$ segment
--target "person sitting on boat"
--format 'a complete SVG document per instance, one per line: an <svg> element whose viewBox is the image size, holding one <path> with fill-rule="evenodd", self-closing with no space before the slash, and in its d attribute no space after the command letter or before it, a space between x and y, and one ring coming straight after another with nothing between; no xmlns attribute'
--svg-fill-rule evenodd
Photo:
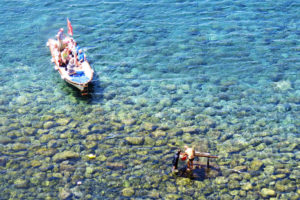
<svg viewBox="0 0 300 200"><path fill-rule="evenodd" d="M59 51L63 51L64 47L64 45L63 41L65 37L64 30L63 28L60 28L59 32L57 33L56 37L58 41L58 49Z"/></svg>
<svg viewBox="0 0 300 200"><path fill-rule="evenodd" d="M67 66L68 74L69 75L76 74L75 67L76 67L75 62L75 58L71 58Z"/></svg>
<svg viewBox="0 0 300 200"><path fill-rule="evenodd" d="M68 47L66 47L61 54L62 64L67 65L70 58L69 59L70 51Z"/></svg>
<svg viewBox="0 0 300 200"><path fill-rule="evenodd" d="M79 63L83 63L86 59L85 55L82 51L82 49L79 49L77 57L79 62Z"/></svg>
<svg viewBox="0 0 300 200"><path fill-rule="evenodd" d="M70 38L68 42L68 48L71 50L73 55L75 55L76 51L75 53L76 49L75 51L76 45L76 43L73 38Z"/></svg>
<svg viewBox="0 0 300 200"><path fill-rule="evenodd" d="M195 156L195 151L194 147L190 148L187 146L184 147L185 151L183 154L184 156L185 154L188 158L187 165L187 170L191 170L192 172L193 168L193 163Z"/></svg>

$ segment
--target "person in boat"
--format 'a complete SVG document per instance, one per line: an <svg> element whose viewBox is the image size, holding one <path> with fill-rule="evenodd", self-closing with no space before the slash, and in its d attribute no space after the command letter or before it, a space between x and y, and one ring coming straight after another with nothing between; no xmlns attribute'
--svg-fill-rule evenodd
<svg viewBox="0 0 300 200"><path fill-rule="evenodd" d="M84 62L86 59L85 55L82 51L82 49L80 49L79 48L77 57L80 64Z"/></svg>
<svg viewBox="0 0 300 200"><path fill-rule="evenodd" d="M75 51L76 45L76 43L73 38L70 38L68 42L68 47L71 51L72 55L75 56L76 50Z"/></svg>
<svg viewBox="0 0 300 200"><path fill-rule="evenodd" d="M191 170L192 172L193 168L193 163L195 156L195 151L194 147L191 148L187 146L184 147L185 151L183 154L184 157L186 155L188 159L187 164L187 170Z"/></svg>
<svg viewBox="0 0 300 200"><path fill-rule="evenodd" d="M63 51L65 47L64 44L64 38L66 37L64 33L64 29L62 28L61 27L56 36L58 43L58 49L59 51Z"/></svg>
<svg viewBox="0 0 300 200"><path fill-rule="evenodd" d="M172 168L172 172L176 172L178 167L178 162L180 157L181 151L182 150L178 149L175 154L172 162L173 167Z"/></svg>
<svg viewBox="0 0 300 200"><path fill-rule="evenodd" d="M76 74L75 67L76 69L75 58L71 58L67 66L68 74L69 75Z"/></svg>
<svg viewBox="0 0 300 200"><path fill-rule="evenodd" d="M70 58L69 55L70 57L70 51L68 47L66 47L61 54L61 56L62 64L67 65Z"/></svg>

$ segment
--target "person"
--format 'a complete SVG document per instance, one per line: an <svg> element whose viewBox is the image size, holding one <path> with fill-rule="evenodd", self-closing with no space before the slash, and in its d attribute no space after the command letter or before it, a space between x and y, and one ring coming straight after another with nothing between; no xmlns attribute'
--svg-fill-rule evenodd
<svg viewBox="0 0 300 200"><path fill-rule="evenodd" d="M175 154L172 162L173 167L172 168L172 172L176 172L176 171L178 167L178 162L180 157L181 151L182 150L178 149Z"/></svg>
<svg viewBox="0 0 300 200"><path fill-rule="evenodd" d="M80 63L82 63L86 60L85 55L82 51L82 49L79 49L77 57L78 57L79 64Z"/></svg>
<svg viewBox="0 0 300 200"><path fill-rule="evenodd" d="M75 59L73 58L71 58L69 62L67 67L68 71L68 74L71 75L76 73L75 69L74 68L76 67L75 63Z"/></svg>
<svg viewBox="0 0 300 200"><path fill-rule="evenodd" d="M56 36L56 37L58 41L58 49L59 51L63 51L64 47L64 45L63 41L65 36L64 33L64 29L62 28L61 27Z"/></svg>
<svg viewBox="0 0 300 200"><path fill-rule="evenodd" d="M193 163L195 156L195 151L194 147L191 148L187 146L184 147L185 150L184 155L187 155L188 159L187 164L187 170L191 170L192 172L193 168Z"/></svg>
<svg viewBox="0 0 300 200"><path fill-rule="evenodd" d="M67 65L67 64L69 60L69 51L68 47L66 47L61 54L62 63L66 65Z"/></svg>

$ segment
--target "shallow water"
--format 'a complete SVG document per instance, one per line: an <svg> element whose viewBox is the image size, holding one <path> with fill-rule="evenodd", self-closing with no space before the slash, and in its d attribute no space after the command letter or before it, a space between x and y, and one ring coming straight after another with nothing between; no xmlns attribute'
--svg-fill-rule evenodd
<svg viewBox="0 0 300 200"><path fill-rule="evenodd" d="M0 29L2 33L0 44L2 52L0 59L0 150L0 185L1 199L119 199L134 198L163 199L259 199L274 197L280 199L300 199L299 137L300 91L299 71L300 67L299 42L300 14L298 1L183 1L83 1L11 1L1 0L0 5ZM84 50L96 74L88 97L81 97L78 91L65 83L54 69L46 43L47 39L54 36L60 27L66 28L66 17L72 21L75 39ZM208 171L203 165L195 171L192 178L171 175L171 162L176 148L182 148L186 144L195 146L197 150L219 155L219 159L211 160L212 168ZM88 161L87 154L96 154L96 159ZM200 159L202 165L206 159Z"/></svg>

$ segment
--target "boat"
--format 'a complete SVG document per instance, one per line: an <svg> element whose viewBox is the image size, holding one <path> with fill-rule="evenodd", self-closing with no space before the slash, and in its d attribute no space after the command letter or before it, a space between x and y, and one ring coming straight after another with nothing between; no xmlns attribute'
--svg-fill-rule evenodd
<svg viewBox="0 0 300 200"><path fill-rule="evenodd" d="M82 95L87 95L88 93L88 89L89 85L93 79L94 74L94 70L91 67L87 60L85 58L85 61L81 63L80 67L76 68L74 68L74 72L71 74L67 71L65 66L61 66L59 63L58 56L60 53L57 47L58 41L59 40L50 38L47 43L48 48L49 47L52 57L51 61L55 64L54 69L57 70L60 75L61 79L65 80L67 83L79 89ZM68 19L68 24L70 30L70 23ZM68 36L69 39L73 39L72 37ZM72 34L73 36L73 32L71 32ZM72 26L71 29L72 31Z"/></svg>
<svg viewBox="0 0 300 200"><path fill-rule="evenodd" d="M88 93L88 89L89 85L93 78L94 72L87 60L84 61L81 65L80 69L75 69L75 73L71 75L70 76L68 72L64 66L60 66L59 64L58 57L54 55L58 55L59 53L57 48L55 48L55 44L57 44L57 40L55 39L49 39L47 43L48 48L49 47L52 57L51 61L55 63L54 69L58 71L60 75L61 79L65 80L66 82L80 90L82 95L87 95Z"/></svg>

